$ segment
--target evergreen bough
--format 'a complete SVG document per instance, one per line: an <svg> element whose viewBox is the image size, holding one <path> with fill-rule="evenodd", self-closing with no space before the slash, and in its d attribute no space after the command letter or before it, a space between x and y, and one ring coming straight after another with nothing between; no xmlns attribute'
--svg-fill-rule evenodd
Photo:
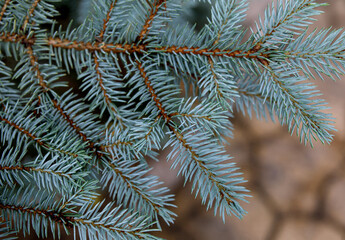
<svg viewBox="0 0 345 240"><path fill-rule="evenodd" d="M328 144L332 138L332 117L322 112L326 102L318 98L320 94L308 79L318 76L336 78L344 72L345 33L341 30L323 29L308 33L306 29L321 12L315 8L325 5L311 0L280 0L268 8L249 38L245 39L246 30L242 25L248 4L246 0L214 0L208 22L199 32L189 25L173 24L183 10L184 2L175 0L95 0L89 16L79 27L72 29L71 25L65 30L57 26L54 17L58 14L53 5L56 0L0 0L0 23L1 60L0 65L0 128L1 134L0 191L0 239L14 239L19 231L29 235L32 230L40 237L46 237L49 232L59 239L61 230L78 235L83 239L156 239L150 232L160 230L160 221L170 224L174 221L173 197L155 176L150 175L147 159L156 159L158 150L168 146L171 150L168 159L184 178L186 182L191 182L193 192L201 198L202 202L223 218L232 214L241 218L245 213L240 204L247 196L247 190L242 186L243 180L225 150L224 145L232 132L231 115L237 109L250 116L253 111L258 118L278 118L282 125L287 125L291 133L296 132L302 142L320 141ZM76 91L62 76L76 71L81 92ZM101 199L98 189L107 190L109 199Z"/></svg>

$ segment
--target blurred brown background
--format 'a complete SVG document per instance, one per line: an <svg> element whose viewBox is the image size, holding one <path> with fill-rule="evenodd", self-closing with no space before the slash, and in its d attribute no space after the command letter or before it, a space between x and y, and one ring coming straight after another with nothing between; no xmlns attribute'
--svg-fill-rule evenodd
<svg viewBox="0 0 345 240"><path fill-rule="evenodd" d="M154 166L154 174L159 175L166 185L170 187L176 196L176 203L178 207L175 211L178 215L174 226L164 228L160 236L170 240L339 240L345 240L345 93L345 81L325 81L317 80L316 82L332 109L328 111L337 119L335 125L338 130L332 144L326 146L316 143L314 148L301 144L297 136L290 136L287 129L276 123L260 121L236 114L234 121L234 139L230 140L229 152L244 173L244 177L248 180L247 188L251 190L250 204L242 204L248 213L242 220L232 217L227 217L225 224L210 211L206 212L206 208L202 206L199 198L195 199L190 193L190 186L183 187L183 179L176 179L174 171L169 170L169 165L163 161ZM326 12L317 17L318 21L309 28L331 27L336 28L345 27L345 0L326 0L330 5L321 9ZM271 0L251 0L246 24L252 27L259 14L263 15L264 9Z"/></svg>

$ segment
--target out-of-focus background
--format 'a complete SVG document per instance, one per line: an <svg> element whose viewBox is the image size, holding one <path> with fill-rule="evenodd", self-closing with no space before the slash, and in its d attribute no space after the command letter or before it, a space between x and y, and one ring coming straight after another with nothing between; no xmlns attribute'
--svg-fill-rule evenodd
<svg viewBox="0 0 345 240"><path fill-rule="evenodd" d="M335 125L338 130L331 145L315 144L313 149L300 143L298 137L290 135L285 127L281 127L278 123L265 122L245 117L239 113L235 114L234 123L234 139L230 140L228 150L248 181L246 185L251 192L250 203L242 205L249 212L242 220L232 217L227 217L224 225L220 217L214 217L213 211L206 211L206 207L202 206L199 198L195 199L190 193L190 184L184 188L182 179L176 179L174 173L168 170L170 166L163 161L154 166L154 173L160 176L176 195L176 203L178 207L175 211L178 215L175 224L170 227L164 227L161 237L171 240L316 240L345 240L345 78L339 82L315 80L331 108L329 112L335 117ZM331 5L322 8L325 13L316 17L317 21L310 29L326 27L338 28L345 27L345 0L325 0L317 2L327 2ZM254 27L254 23L272 0L250 0L248 15L245 25Z"/></svg>
<svg viewBox="0 0 345 240"><path fill-rule="evenodd" d="M174 210L178 216L174 225L169 227L163 224L163 232L156 235L169 240L345 240L345 80L335 82L328 80L324 82L316 80L320 90L324 93L324 97L332 108L330 112L334 115L337 129L333 143L326 146L316 143L314 148L301 144L296 136L290 136L286 127L282 127L278 124L251 119L238 113L234 116L234 139L230 139L228 150L248 181L245 186L251 191L250 203L244 203L243 207L249 212L241 221L233 216L227 218L224 224L221 218L213 216L213 211L206 211L206 207L201 205L200 199L191 195L190 183L183 187L183 179L176 177L176 171L170 170L170 163L165 162L165 156L169 151L162 151L160 162L152 164L154 174L160 177L176 196L175 204L179 207ZM311 28L331 27L336 28L345 27L345 0L323 0L331 5L323 8L324 14L315 18L319 19ZM63 19L65 15L79 15L74 19L83 19L89 9L88 0L78 2L85 2L77 8L71 7L77 2L66 0L58 6L63 14L59 21L63 23L69 22ZM259 14L263 15L265 7L273 0L249 0L250 4L247 19L245 23L246 27L254 26ZM204 15L208 12L204 5L200 7L193 7L189 9L195 14ZM33 233L28 239L36 239Z"/></svg>

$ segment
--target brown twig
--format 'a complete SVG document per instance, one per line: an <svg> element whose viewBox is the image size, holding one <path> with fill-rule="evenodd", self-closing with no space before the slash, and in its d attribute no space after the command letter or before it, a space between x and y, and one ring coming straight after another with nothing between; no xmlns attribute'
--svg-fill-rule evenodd
<svg viewBox="0 0 345 240"><path fill-rule="evenodd" d="M30 45L28 46L27 47L27 52L29 56L30 62L33 68L36 73L36 76L39 81L39 84L42 88L44 93L50 90L45 82L43 77L39 68L39 65L36 57L33 52L32 46Z"/></svg>
<svg viewBox="0 0 345 240"><path fill-rule="evenodd" d="M153 22L154 17L157 15L159 7L164 3L166 4L166 0L155 0L155 1L152 7L151 5L151 10L148 17L147 18L139 35L139 40L141 41L148 33L151 26Z"/></svg>
<svg viewBox="0 0 345 240"><path fill-rule="evenodd" d="M113 1L115 2L112 2L107 12L106 17L107 18L103 19L103 27L98 37L99 41L101 42L103 41L103 37L107 27L107 25L109 22L111 13L115 6L117 2L117 0Z"/></svg>
<svg viewBox="0 0 345 240"><path fill-rule="evenodd" d="M25 18L24 22L22 26L22 30L24 30L26 27L31 17L32 17L37 6L41 0L35 0L32 4L30 8L29 12Z"/></svg>

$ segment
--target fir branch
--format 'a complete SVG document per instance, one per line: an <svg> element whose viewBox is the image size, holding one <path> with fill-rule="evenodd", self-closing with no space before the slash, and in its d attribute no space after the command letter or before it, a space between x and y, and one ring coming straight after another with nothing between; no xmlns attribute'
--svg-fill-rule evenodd
<svg viewBox="0 0 345 240"><path fill-rule="evenodd" d="M261 52L262 53L257 53L260 49L253 48L248 51L244 51L238 50L235 51L231 50L221 50L217 48L215 49L201 48L197 47L177 46L166 46L161 47L157 47L153 49L157 52L162 52L178 54L189 54L207 56L229 57L238 58L247 58L259 60L257 59L268 58L268 55Z"/></svg>
<svg viewBox="0 0 345 240"><path fill-rule="evenodd" d="M11 5L11 12L16 20L14 23L17 33L27 32L29 30L30 34L40 30L40 24L52 23L53 22L51 18L57 15L58 13L55 8L51 3L56 2L56 0L38 0L26 1L20 0L18 1L14 1Z"/></svg>
<svg viewBox="0 0 345 240"><path fill-rule="evenodd" d="M59 172L57 172L49 170L41 169L32 167L16 166L6 166L0 165L0 171L18 171L35 172L51 174L63 177L70 178L71 178L72 175L70 174L66 174Z"/></svg>
<svg viewBox="0 0 345 240"><path fill-rule="evenodd" d="M200 72L202 76L198 83L199 87L202 91L201 95L220 103L224 109L227 109L231 111L231 102L233 102L238 93L237 94L236 86L230 71L226 69L218 63L212 57L208 56L207 58L209 63L210 64L202 68Z"/></svg>
<svg viewBox="0 0 345 240"><path fill-rule="evenodd" d="M1 204L0 202L0 209L7 210L24 213L27 213L31 215L37 215L42 217L46 217L50 218L53 222L64 224L65 226L69 228L73 228L72 222L75 220L71 217L65 216L62 214L57 212L45 210L42 210L34 208L29 208L25 206L7 205Z"/></svg>
<svg viewBox="0 0 345 240"><path fill-rule="evenodd" d="M109 187L109 191L112 197L120 203L127 205L131 209L138 211L143 214L147 214L151 219L158 220L158 216L162 217L167 224L172 223L175 214L169 210L166 209L167 206L175 206L170 203L172 200L172 195L163 195L168 189L164 187L158 187L161 183L157 181L156 177L150 176L143 177L149 172L145 164L139 164L138 161L126 162L122 160L117 160L115 159L111 160L108 158L104 162L105 166L102 173L101 181L104 185ZM123 187L123 191L117 191L117 189ZM131 177L133 172L136 172L136 176ZM108 171L110 167L111 171Z"/></svg>
<svg viewBox="0 0 345 240"><path fill-rule="evenodd" d="M31 66L32 64L33 71L37 72L36 73L36 76L38 80L39 85L42 87L44 93L50 90L45 82L43 77L39 68L39 65L36 56L34 56L33 50L31 46L29 45L27 48L27 52L29 56L30 62Z"/></svg>
<svg viewBox="0 0 345 240"><path fill-rule="evenodd" d="M116 106L112 101L110 96L108 95L106 87L104 86L103 79L99 63L100 59L99 59L97 54L93 52L92 57L93 55L94 65L94 69L96 72L97 77L96 79L103 94L104 98L106 104L108 109L114 114L116 119L122 127L124 127L124 123L119 112L119 111ZM103 42L104 33L105 33L107 27L108 21L109 23L111 13L115 7L117 0L114 0L110 5L105 19L103 19L103 29L102 27L100 34L95 39L99 42Z"/></svg>
<svg viewBox="0 0 345 240"><path fill-rule="evenodd" d="M27 45L25 49L25 54L24 51L21 55L21 59L16 66L17 70L12 77L17 78L22 77L19 86L21 88L25 88L25 91L23 93L24 96L30 96L30 102L38 97L42 93L48 93L52 96L57 95L50 89L53 87L65 86L64 82L60 81L60 77L64 75L61 69L57 68L56 66L50 65L46 63L39 64L37 55L43 54L46 49L43 47L39 49L35 50L31 45ZM27 71L28 68L31 71Z"/></svg>
<svg viewBox="0 0 345 240"><path fill-rule="evenodd" d="M173 143L174 150L169 154L168 159L171 159L178 155L174 161L173 165L174 169L180 163L180 173L185 176L185 181L193 179L193 185L192 190L196 189L196 194L200 194L203 204L208 200L208 209L213 205L215 214L219 209L219 213L224 221L225 214L229 214L233 213L237 217L241 218L244 213L243 209L238 205L237 199L243 200L244 195L238 192L247 192L243 187L235 187L236 184L243 182L242 178L233 179L232 177L240 174L232 173L235 169L232 164L227 164L225 163L227 156L222 155L223 152L213 139L203 133L197 132L195 131L191 132L184 131L186 134L179 132L173 127L169 127L173 136L167 144ZM229 175L224 177L220 177L222 173ZM213 146L209 149L204 148L204 146ZM230 189L235 188L237 193Z"/></svg>
<svg viewBox="0 0 345 240"><path fill-rule="evenodd" d="M214 40L213 45L217 45L219 42L223 32L224 32L225 28L225 27L227 24L231 19L228 17L229 18L225 18L221 24L221 25L216 35L216 39ZM231 13L231 10L233 10L232 8L229 13ZM230 16L231 16L231 14L227 15Z"/></svg>
<svg viewBox="0 0 345 240"><path fill-rule="evenodd" d="M39 84L42 88L43 89L43 93L48 93L48 97L53 104L53 105L63 117L76 132L77 134L81 136L84 141L88 143L89 147L95 152L97 156L101 156L97 149L93 147L95 143L91 142L81 130L66 113L65 114L63 110L61 107L54 98L55 98L54 95L56 95L51 89L47 87L46 81L45 81L39 68L39 64L36 56L34 56L32 45L28 45L27 48L27 52L29 56L29 60L31 65L32 65L33 69L36 73L36 76L38 80ZM61 153L71 154L71 153L63 151L58 149L58 151L63 152ZM79 157L76 153L71 155L75 157ZM38 95L39 103L41 97L39 96ZM37 112L36 109L33 111ZM44 146L47 147L46 143ZM43 145L42 142L41 145Z"/></svg>
<svg viewBox="0 0 345 240"><path fill-rule="evenodd" d="M48 194L47 192L38 190L35 188L11 188L5 187L0 190L2 190L0 198L0 211L2 216L10 222L10 227L15 230L22 230L25 235L30 232L30 226L34 229L38 237L47 237L47 227L50 226L51 233L55 236L57 231L59 237L60 235L60 223L66 227L70 227L74 226L70 222L70 217L66 216L63 213L55 211L56 205L60 204L54 200L55 194Z"/></svg>
<svg viewBox="0 0 345 240"><path fill-rule="evenodd" d="M151 84L149 79L143 66L140 62L136 62L142 77L144 80L148 90L159 111L170 131L177 141L189 154L190 159L185 159L185 161L182 165L181 170L185 176L186 180L191 179L194 174L196 174L194 181L194 185L203 183L209 185L209 192L205 192L201 189L201 196L204 202L208 197L215 201L215 210L216 212L219 206L220 215L224 218L225 212L229 213L229 209L224 206L224 201L230 209L232 209L234 214L240 217L243 213L243 212L237 203L233 200L234 196L232 196L228 190L229 187L224 184L223 180L219 180L217 176L209 167L204 161L207 160L199 160L203 158L193 149L193 148L187 141L183 134L174 127L171 119L171 115L168 114L156 94ZM214 192L211 186L215 186L217 194L217 196L213 196ZM191 172L187 172L182 169L190 168ZM205 139L205 137L200 135L198 139ZM212 151L208 154L220 154ZM171 140L166 144L169 145L173 140L169 139ZM208 143L210 145L210 139ZM195 173L197 170L199 173ZM169 159L173 158L170 156ZM175 163L179 161L178 159ZM191 138L190 133L189 136Z"/></svg>
<svg viewBox="0 0 345 240"><path fill-rule="evenodd" d="M164 139L165 135L163 129L165 119L159 114L155 117L155 118L154 120L148 119L143 119L143 121L138 121L132 128L131 138L133 139L134 143L134 148L138 150L136 151L142 152L146 155L151 149L161 149L161 140Z"/></svg>
<svg viewBox="0 0 345 240"><path fill-rule="evenodd" d="M34 14L34 12L36 8L41 0L34 0L34 1L31 6L29 10L27 15L26 16L22 26L22 29L25 30L27 25L28 25L30 18L32 18Z"/></svg>
<svg viewBox="0 0 345 240"><path fill-rule="evenodd" d="M345 72L344 66L345 60L345 52L344 43L345 33L340 29L331 31L330 27L329 29L322 29L319 31L316 30L307 36L307 31L303 32L297 39L289 44L286 48L282 49L284 52L284 60L286 60L296 67L302 70L305 75L309 77L315 78L314 74L309 69L313 69L322 80L323 78L323 74L333 79L335 78L333 76L340 78L339 74L344 74ZM276 61L281 61L283 59L275 58Z"/></svg>
<svg viewBox="0 0 345 240"><path fill-rule="evenodd" d="M137 216L137 213L131 214L126 210L120 211L119 207L114 207L112 203L106 205L103 210L99 213L99 208L103 203L101 202L92 207L85 205L80 209L81 216L72 218L72 222L78 227L81 238L86 238L87 234L89 239L95 240L100 238L105 239L113 238L124 239L158 239L148 234L150 225L147 220L143 217ZM93 234L93 229L96 229L97 235ZM104 219L109 219L109 221L105 223ZM129 225L125 223L130 222L132 223ZM86 233L89 231L89 234Z"/></svg>
<svg viewBox="0 0 345 240"><path fill-rule="evenodd" d="M57 48L69 49L73 49L78 51L82 51L87 50L91 52L97 52L101 51L107 53L132 53L136 52L139 53L143 53L145 50L145 45L123 44L113 44L97 43L72 41L65 39L56 38L48 37L47 41L47 45Z"/></svg>
<svg viewBox="0 0 345 240"><path fill-rule="evenodd" d="M0 120L13 127L19 131L20 132L32 139L32 140L37 142L39 145L43 145L48 146L43 142L37 137L31 133L27 130L21 127L15 123L10 121L10 120L7 119L0 116Z"/></svg>
<svg viewBox="0 0 345 240"><path fill-rule="evenodd" d="M313 1L315 0L296 0L298 1L279 0L277 3L277 8L275 9L272 3L272 11L268 8L265 13L265 18L263 23L260 18L259 26L257 23L257 36L259 44L267 46L274 48L276 44L286 44L288 40L292 40L293 35L299 35L299 31L301 31L309 24L312 19L311 16L320 14L322 12L314 9L317 7L325 5L323 4L318 4Z"/></svg>
<svg viewBox="0 0 345 240"><path fill-rule="evenodd" d="M4 3L4 4L1 9L0 16L0 22L1 22L3 18L7 8L9 5L11 1L12 0L6 0Z"/></svg>
<svg viewBox="0 0 345 240"><path fill-rule="evenodd" d="M137 61L137 65L142 77L144 80L145 84L147 87L152 97L152 98L160 112L160 113L166 121L167 123L171 120L171 116L167 114L167 113L159 99L156 94L155 91L151 85L151 83L147 76L147 75L141 63Z"/></svg>
<svg viewBox="0 0 345 240"><path fill-rule="evenodd" d="M42 119L30 119L30 115L27 115L27 109L23 109L14 115L10 112L14 110L10 108L6 108L6 112L0 118L1 122L7 125L7 129L6 127L1 128L1 133L3 134L6 132L12 132L11 128L15 129L20 135L24 136L28 139L49 150L71 156L75 158L82 157L76 152L65 150L65 146L61 147L57 141L53 144L48 143L49 136L56 133L49 133L49 127L46 123L42 122ZM46 131L44 137L40 137L34 134L36 133L41 134L45 129ZM66 147L67 150L69 148L74 149L73 144L77 144L79 142L74 142L74 143ZM7 141L12 142L10 136L6 135ZM26 126L30 126L30 130L20 125L22 124ZM20 118L18 119L18 117L23 115L28 117ZM20 122L24 120L26 121L24 123ZM18 124L15 120L20 121ZM47 141L42 140L45 138ZM11 137L15 138L15 135ZM20 137L18 134L18 140ZM5 141L5 138L1 140Z"/></svg>
<svg viewBox="0 0 345 240"><path fill-rule="evenodd" d="M0 40L4 42L21 43L25 45L34 45L36 40L35 37L34 37L27 35L12 33L8 33L4 32L0 34Z"/></svg>
<svg viewBox="0 0 345 240"><path fill-rule="evenodd" d="M83 141L88 142L90 148L93 148L95 143L90 140L81 130L81 129L64 110L57 102L57 101L53 99L51 100L54 106L60 113L63 117L76 132L76 133L82 137Z"/></svg>
<svg viewBox="0 0 345 240"><path fill-rule="evenodd" d="M75 209L77 209L82 206L86 203L91 203L95 201L99 198L99 194L95 192L99 187L97 186L98 182L94 181L84 181L80 183L78 184L80 185L73 185L70 187L70 191L66 194L62 196L63 200L62 199L62 204L57 207L57 212L68 212L72 213L78 211Z"/></svg>
<svg viewBox="0 0 345 240"><path fill-rule="evenodd" d="M245 12L247 5L246 0L234 1L235 0L226 1L221 0L216 2L213 7L212 5L211 14L212 16L206 28L210 28L210 36L213 42L211 46L225 46L227 47L234 44L234 41L231 39L234 39L238 33L240 27L239 23L244 20Z"/></svg>
<svg viewBox="0 0 345 240"><path fill-rule="evenodd" d="M217 80L217 76L214 69L214 64L212 58L208 56L208 60L210 64L210 70L212 74L214 81L216 92L218 96L218 98L223 98L223 95L220 90L219 84Z"/></svg>
<svg viewBox="0 0 345 240"><path fill-rule="evenodd" d="M103 41L104 34L106 30L108 24L110 20L110 16L112 11L114 10L115 6L116 5L118 0L114 0L110 5L106 15L106 17L107 18L103 19L103 27L99 35L96 39L101 42Z"/></svg>
<svg viewBox="0 0 345 240"><path fill-rule="evenodd" d="M26 150L19 156L20 152L20 147L13 151L7 147L2 154L0 168L1 174L0 185L7 185L12 186L17 183L23 187L29 187L26 185L36 185L40 189L48 190L50 192L59 192L63 194L68 194L71 186L78 186L80 181L83 182L87 173L79 172L82 167L78 162L67 157L61 157L57 155L52 155L49 153L41 157L37 157L34 161L30 162L23 160L23 156Z"/></svg>
<svg viewBox="0 0 345 240"><path fill-rule="evenodd" d="M113 104L110 97L108 94L103 82L103 77L99 67L99 62L98 58L96 54L93 54L94 62L95 63L94 68L96 72L97 78L98 83L100 88L103 93L104 98L107 106L115 116L121 126L123 127L124 125L123 121L120 115L118 110L116 108L114 102Z"/></svg>
<svg viewBox="0 0 345 240"><path fill-rule="evenodd" d="M143 54L151 51L154 53L170 53L188 55L215 56L221 57L242 58L254 59L260 62L264 65L269 65L266 59L270 59L269 55L261 51L260 44L255 45L253 48L247 51L227 49L228 50L222 50L217 48L213 49L195 47L179 46L173 46L150 47L145 44L121 44L101 43L97 42L93 43L89 42L71 41L68 39L64 39L49 37L47 40L43 40L47 45L55 48L72 49L79 51L99 52L112 53L134 53ZM14 42L34 44L35 40L34 38L26 38L25 35L11 34L0 35L0 40L8 42Z"/></svg>
<svg viewBox="0 0 345 240"><path fill-rule="evenodd" d="M159 9L164 3L166 7L166 0L154 0L154 2L151 6L151 9L149 15L148 15L141 31L140 32L139 37L138 37L140 41L142 41L148 33L151 26L153 22L153 20L157 14L159 10Z"/></svg>
<svg viewBox="0 0 345 240"><path fill-rule="evenodd" d="M110 156L119 159L124 159L128 161L138 160L143 157L143 153L138 148L137 150L136 141L139 140L135 137L133 137L132 126L124 129L116 126L112 126L111 128L106 130L104 139L100 144L100 149L110 154ZM147 152L145 153L150 155Z"/></svg>
<svg viewBox="0 0 345 240"><path fill-rule="evenodd" d="M180 128L185 128L194 127L199 130L204 129L209 133L215 136L226 135L232 135L226 132L232 129L231 124L229 120L228 111L224 110L221 105L213 103L209 103L205 100L197 105L193 106L196 101L196 97L192 100L186 101L185 103L181 103L177 112L169 114L175 119L178 119L180 123Z"/></svg>
<svg viewBox="0 0 345 240"><path fill-rule="evenodd" d="M330 125L331 121L328 119L329 115L319 111L323 109L324 101L320 100L311 100L311 98L320 95L312 89L315 88L310 84L306 84L300 83L306 80L302 77L297 77L297 70L287 64L278 66L279 65L272 65L262 77L262 91L265 96L269 96L273 101L273 107L276 111L281 123L285 124L287 121L289 129L292 134L295 130L305 144L308 140L312 144L311 138L318 139L322 142L330 143L332 136L329 132L334 128ZM304 90L298 90L295 88L302 89Z"/></svg>
<svg viewBox="0 0 345 240"><path fill-rule="evenodd" d="M96 239L96 236L103 239L116 238L121 239L125 239L129 238L134 239L155 239L147 233L150 225L147 220L136 213L130 213L126 210L121 210L120 207L114 207L113 203L106 204L100 212L103 201L94 205L90 202L83 202L77 212L70 212L65 208L63 212L58 210L57 206L63 204L63 201L55 202L51 196L47 197L44 192L35 192L31 190L24 191L20 189L16 192L13 190L4 189L4 193L13 193L10 197L6 198L2 195L0 201L0 210L5 218L18 219L16 227L21 226L25 232L28 231L25 221L35 219L33 227L39 237L45 237L48 233L39 227L50 225L52 231L57 225L57 230L60 231L60 224L75 231L77 228L82 238L86 239L88 234L88 239ZM20 197L18 202L13 201L18 197L20 193L26 194ZM34 201L26 202L33 196ZM129 220L132 224L130 225L124 224ZM104 222L105 218L110 221ZM19 220L19 216L24 216ZM52 232L55 237L55 231Z"/></svg>
<svg viewBox="0 0 345 240"><path fill-rule="evenodd" d="M175 214L168 209L172 206L173 197L155 176L151 176L146 158L156 159L158 149L168 136L167 146L173 147L167 159L173 159L172 168L179 166L179 174L192 183L192 192L201 197L203 203L223 217L233 214L241 218L245 212L239 203L247 197L245 188L239 185L244 182L224 148L226 137L232 134L231 120L234 107L251 116L253 110L258 117L276 114L281 124L286 124L291 132L295 131L306 142L315 138L327 143L331 141L333 128L328 114L323 114L324 105L313 85L305 83L306 77L313 76L310 67L319 75L338 76L345 73L344 46L345 34L340 31L321 30L310 35L304 29L320 11L314 8L324 5L311 0L281 1L266 10L264 20L257 23L257 32L245 40L245 30L241 25L247 5L245 0L219 0L213 4L209 23L198 33L191 26L175 26L175 20L182 11L182 1L150 0L117 0L95 1L87 19L74 30L70 24L66 31L52 27L49 34L41 25L53 23L52 17L57 13L52 4L56 0L1 0L0 25L1 58L12 57L18 62L13 72L0 61L0 129L3 154L0 166L0 212L6 231L21 230L26 234L32 226L39 237L46 237L48 225L54 236L63 227L69 227L82 239L156 239L147 233L160 229L160 218L169 224L173 222ZM63 66L69 74L70 67L76 70L77 78L83 80L80 89L86 92L85 97L75 96L69 91L59 96L56 87L69 87L61 79ZM111 204L96 203L98 184L107 189L109 194L121 207ZM33 143L37 151L36 160L28 163L24 157L26 148ZM191 84L195 98L183 98L181 93L188 93ZM11 78L21 81L18 86L10 82ZM59 194L59 201L52 192ZM14 149L14 154L7 149Z"/></svg>
<svg viewBox="0 0 345 240"><path fill-rule="evenodd" d="M262 52L257 53L260 49L258 45L248 51L235 50L237 51L229 50L211 49L194 47L180 46L166 46L150 48L145 44L113 44L95 43L93 44L89 42L83 43L85 42L70 41L66 39L53 38L49 37L47 44L53 47L68 49L74 49L78 51L88 50L92 52L95 51L102 51L108 53L110 52L115 53L142 53L142 54L151 50L156 53L167 53L195 55L210 56L228 57L241 58L246 58L255 59L261 62L265 60L265 59L269 59L269 55Z"/></svg>
<svg viewBox="0 0 345 240"><path fill-rule="evenodd" d="M100 159L102 156L104 154L99 151L104 150L105 150L105 148L101 146L95 146L98 144L89 139L88 136L82 131L85 131L85 129L81 129L73 119L68 114L58 103L56 100L53 99L51 100L54 106L59 112L61 115L75 131L82 139L86 144L87 142L87 147L91 149L94 154Z"/></svg>
<svg viewBox="0 0 345 240"><path fill-rule="evenodd" d="M102 148L98 142L99 138L98 136L101 132L99 124L96 119L97 115L93 115L89 110L89 107L84 103L79 100L74 99L75 97L68 91L61 96L56 101L52 95L53 94L48 94L42 99L43 103L43 106L48 106L47 108L43 107L39 110L46 114L52 115L52 118L57 119L53 116L57 116L57 118L62 117L61 127L63 128L66 122L73 130L86 144L86 148L91 149L92 153L99 159L103 156ZM55 111L50 108L49 107L55 108ZM91 121L94 124L90 125ZM38 99L41 99L40 95ZM97 135L92 137L91 135ZM88 134L87 136L86 131Z"/></svg>
<svg viewBox="0 0 345 240"><path fill-rule="evenodd" d="M159 114L155 119L153 123L150 127L146 134L145 134L144 138L146 141L153 132L154 127L161 118L161 117ZM172 113L171 116L174 116ZM178 114L177 112L176 115Z"/></svg>

